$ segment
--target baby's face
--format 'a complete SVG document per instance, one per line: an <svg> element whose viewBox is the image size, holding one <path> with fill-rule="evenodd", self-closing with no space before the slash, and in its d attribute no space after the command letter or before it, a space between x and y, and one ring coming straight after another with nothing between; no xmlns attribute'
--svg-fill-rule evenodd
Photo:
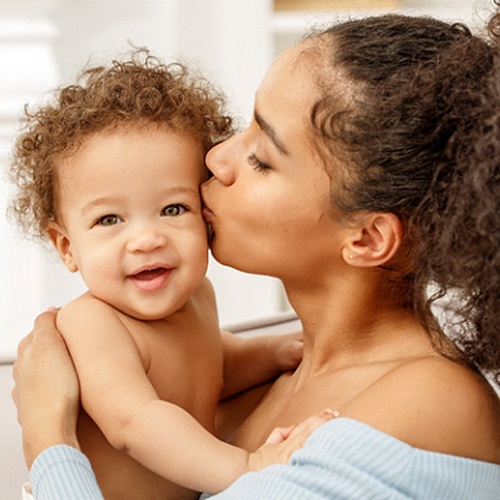
<svg viewBox="0 0 500 500"><path fill-rule="evenodd" d="M73 272L79 270L90 292L95 296L133 317L150 320L166 317L185 305L204 277L208 261L207 229L202 217L199 187L205 176L203 150L198 141L190 136L180 135L166 128L140 128L131 130L111 131L92 136L86 140L75 154L63 161L59 168L58 183L58 215L61 220L49 229L49 233L67 267Z"/></svg>

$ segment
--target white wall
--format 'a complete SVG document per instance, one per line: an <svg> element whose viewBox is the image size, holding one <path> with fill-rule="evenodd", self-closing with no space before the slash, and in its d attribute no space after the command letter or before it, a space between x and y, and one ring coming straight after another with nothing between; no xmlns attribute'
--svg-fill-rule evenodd
<svg viewBox="0 0 500 500"><path fill-rule="evenodd" d="M52 49L52 43L57 31L46 16L52 5L51 1L42 0L34 4L12 1L3 1L0 11L0 63L2 70L0 77L0 160L2 167L8 163L11 143L16 130L19 113L24 103L35 98L48 87L52 87L57 81L57 68ZM0 353L13 348L21 335L27 333L29 323L25 320L32 317L42 308L43 267L41 254L36 248L20 239L14 228L7 224L4 216L6 205L10 192L10 186L3 182L0 186L0 209L2 213L0 220L1 239L0 254Z"/></svg>
<svg viewBox="0 0 500 500"><path fill-rule="evenodd" d="M392 11L410 15L428 15L452 22L464 22L472 27L484 27L484 21L494 9L494 0L400 0L399 7L390 10ZM280 52L296 42L301 35L313 27L336 20L385 13L386 9L368 9L363 10L344 10L325 12L318 11L300 12L292 11L288 12L280 11L273 16L273 33L274 37L273 44L276 53Z"/></svg>

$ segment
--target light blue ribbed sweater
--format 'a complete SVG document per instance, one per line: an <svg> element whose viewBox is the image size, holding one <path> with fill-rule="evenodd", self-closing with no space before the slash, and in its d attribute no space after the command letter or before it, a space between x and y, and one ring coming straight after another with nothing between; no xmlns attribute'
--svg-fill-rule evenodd
<svg viewBox="0 0 500 500"><path fill-rule="evenodd" d="M323 425L311 435L302 450L297 451L289 465L276 465L256 473L245 474L228 489L210 498L214 500L296 500L359 499L492 500L500 500L500 465L417 449L355 420L338 418ZM36 459L31 472L31 480L36 500L59 500L76 499L97 500L102 498L89 462L79 451L67 446L56 446L45 451Z"/></svg>

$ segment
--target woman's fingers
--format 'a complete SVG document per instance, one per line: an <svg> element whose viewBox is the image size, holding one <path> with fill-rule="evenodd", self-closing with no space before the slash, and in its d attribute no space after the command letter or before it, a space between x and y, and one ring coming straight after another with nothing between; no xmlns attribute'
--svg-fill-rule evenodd
<svg viewBox="0 0 500 500"><path fill-rule="evenodd" d="M23 441L26 461L29 468L36 455L48 445L64 441L62 436L53 436L55 428L58 432L63 428L72 440L74 427L76 440L76 421L79 405L79 386L76 373L65 343L55 324L56 312L45 312L36 319L33 330L18 345L18 356L13 368L13 374L15 385L12 391L12 397L16 405L18 421L23 428Z"/></svg>
<svg viewBox="0 0 500 500"><path fill-rule="evenodd" d="M32 363L32 357L37 357L40 353L40 349L44 350L43 345L52 342L63 341L56 329L55 324L56 313L52 312L46 312L35 318L34 328L27 336L22 339L18 345L17 352L17 358L13 366L13 378L17 382L21 373L25 376L24 366ZM35 347L33 348L34 343Z"/></svg>
<svg viewBox="0 0 500 500"><path fill-rule="evenodd" d="M48 396L56 396L60 395L72 399L78 399L78 384L75 370L64 340L56 327L56 312L45 312L36 318L32 332L20 342L18 349L18 358L14 365L14 378L19 389L38 400L43 398L37 396L46 392Z"/></svg>

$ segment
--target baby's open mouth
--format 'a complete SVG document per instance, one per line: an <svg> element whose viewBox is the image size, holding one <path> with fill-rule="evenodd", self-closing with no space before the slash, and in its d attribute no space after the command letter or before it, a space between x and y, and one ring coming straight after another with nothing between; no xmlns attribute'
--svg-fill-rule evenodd
<svg viewBox="0 0 500 500"><path fill-rule="evenodd" d="M139 280L150 280L160 276L168 272L168 269L164 268L153 268L155 269L145 270L140 272L136 274L131 276L133 278Z"/></svg>
<svg viewBox="0 0 500 500"><path fill-rule="evenodd" d="M147 292L161 289L167 282L173 269L166 267L159 266L157 267L153 267L140 270L134 274L130 275L129 278L139 290Z"/></svg>

